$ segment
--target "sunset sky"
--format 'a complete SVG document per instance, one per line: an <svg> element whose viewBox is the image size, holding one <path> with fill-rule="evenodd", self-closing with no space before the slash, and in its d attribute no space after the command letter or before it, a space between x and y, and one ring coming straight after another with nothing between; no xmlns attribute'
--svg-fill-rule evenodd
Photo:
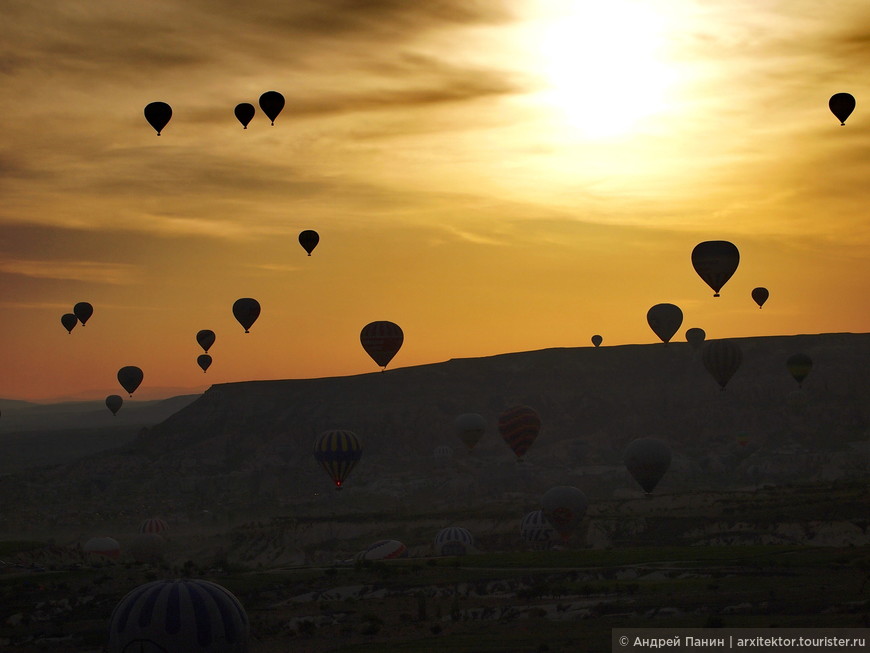
<svg viewBox="0 0 870 653"><path fill-rule="evenodd" d="M870 4L865 0L610 0L606 2L433 0L131 1L5 0L0 25L0 305L0 397L39 400L124 394L114 377L120 366L139 365L146 375L136 399L202 390L216 382L351 375L379 369L360 347L359 331L368 321L391 320L404 328L405 343L390 368L540 348L588 346L597 332L607 345L657 342L645 319L649 306L666 301L680 305L686 318L675 340L697 325L711 338L869 330L870 164ZM741 266L717 299L691 268L690 251L699 241L732 240L741 251ZM233 107L270 90L281 91L288 103L273 127L259 109L247 131L233 117ZM230 313L239 297L257 297L263 312L247 336ZM159 138L142 116L151 101L169 102L174 116ZM214 363L206 375L196 366L198 329L215 330ZM858 106L843 128L830 112L827 99L839 91L853 93ZM67 334L59 318L81 300L94 304L92 320ZM309 258L296 240L303 228L319 231L321 242ZM754 286L766 286L772 295L762 311L749 297Z"/></svg>

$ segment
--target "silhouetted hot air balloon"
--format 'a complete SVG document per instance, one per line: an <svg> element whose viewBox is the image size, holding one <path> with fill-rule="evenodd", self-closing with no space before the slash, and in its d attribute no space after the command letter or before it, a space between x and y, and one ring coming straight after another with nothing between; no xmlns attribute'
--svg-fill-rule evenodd
<svg viewBox="0 0 870 653"><path fill-rule="evenodd" d="M591 340L594 346L598 347L602 344L603 340L602 336L597 334L592 336Z"/></svg>
<svg viewBox="0 0 870 653"><path fill-rule="evenodd" d="M498 428L504 440L516 455L518 462L522 462L524 456L537 437L541 427L541 421L537 412L528 406L520 405L505 410L498 419Z"/></svg>
<svg viewBox="0 0 870 653"><path fill-rule="evenodd" d="M810 357L802 353L798 353L789 357L786 364L789 372L798 383L802 388L802 382L808 375L812 368L812 361Z"/></svg>
<svg viewBox="0 0 870 653"><path fill-rule="evenodd" d="M751 296L753 300L757 303L760 309L769 297L769 292L767 288L761 287L755 287L751 292Z"/></svg>
<svg viewBox="0 0 870 653"><path fill-rule="evenodd" d="M543 515L559 534L564 542L567 542L571 535L582 520L588 507L588 502L584 493L576 487L570 486L556 486L548 490L542 497L541 503Z"/></svg>
<svg viewBox="0 0 870 653"><path fill-rule="evenodd" d="M273 126L275 120L285 106L285 100L282 94L276 91L267 91L260 96L259 101L260 108L268 116Z"/></svg>
<svg viewBox="0 0 870 653"><path fill-rule="evenodd" d="M739 368L742 361L742 351L737 344L729 340L714 340L706 343L702 352L702 359L705 367L708 371L719 384L721 389L724 390L729 380Z"/></svg>
<svg viewBox="0 0 870 653"><path fill-rule="evenodd" d="M833 114L840 120L841 126L844 126L846 120L851 114L855 108L856 104L855 98L850 93L836 93L829 99L829 107Z"/></svg>
<svg viewBox="0 0 870 653"><path fill-rule="evenodd" d="M404 337L402 329L393 322L385 321L378 321L367 324L361 331L359 340L367 354L382 368L386 367L400 349L403 343Z"/></svg>
<svg viewBox="0 0 870 653"><path fill-rule="evenodd" d="M643 489L646 495L650 495L669 467L671 462L671 451L667 444L655 438L640 438L629 443L625 450L623 460L626 467L634 479Z"/></svg>
<svg viewBox="0 0 870 653"><path fill-rule="evenodd" d="M241 603L229 590L211 581L195 579L178 579L174 580L157 580L138 586L120 600L110 617L108 653L159 652L222 653L244 653L248 650L249 620Z"/></svg>
<svg viewBox="0 0 870 653"><path fill-rule="evenodd" d="M312 252L319 242L319 234L313 230L304 230L299 234L298 239L300 244L305 250L310 257Z"/></svg>
<svg viewBox="0 0 870 653"><path fill-rule="evenodd" d="M249 103L240 103L235 107L234 112L235 116L243 126L244 129L247 129L247 126L255 115L255 107Z"/></svg>
<svg viewBox="0 0 870 653"><path fill-rule="evenodd" d="M682 323L683 318L683 314L680 308L675 305L668 303L663 303L652 306L648 311L647 316L648 324L655 334L666 344L673 336L677 331Z"/></svg>
<svg viewBox="0 0 870 653"><path fill-rule="evenodd" d="M205 373L212 363L212 357L207 354L202 354L197 357L197 363L204 373Z"/></svg>
<svg viewBox="0 0 870 653"><path fill-rule="evenodd" d="M74 314L84 327L88 320L93 314L93 306L87 302L80 302L75 304L73 311Z"/></svg>
<svg viewBox="0 0 870 653"><path fill-rule="evenodd" d="M249 333L249 329L259 317L261 309L259 302L252 298L240 298L234 302L232 309L234 316L243 327L245 329L245 333Z"/></svg>
<svg viewBox="0 0 870 653"><path fill-rule="evenodd" d="M61 320L62 325L67 329L68 333L71 333L72 329L78 324L78 320L74 313L69 313L62 315Z"/></svg>
<svg viewBox="0 0 870 653"><path fill-rule="evenodd" d="M138 531L140 533L153 533L158 534L167 532L169 527L166 521L158 517L152 517L144 520L140 524Z"/></svg>
<svg viewBox="0 0 870 653"><path fill-rule="evenodd" d="M196 342L204 349L204 353L208 353L209 348L214 344L216 337L214 331L206 329L197 332L196 337Z"/></svg>
<svg viewBox="0 0 870 653"><path fill-rule="evenodd" d="M692 265L697 273L714 291L714 297L719 297L719 291L732 276L738 267L740 259L739 251L735 245L728 241L707 241L697 244L691 254Z"/></svg>
<svg viewBox="0 0 870 653"><path fill-rule="evenodd" d="M108 395L105 401L107 408L111 411L114 416L119 411L123 403L123 398L119 395Z"/></svg>
<svg viewBox="0 0 870 653"><path fill-rule="evenodd" d="M152 102L147 105L144 110L144 114L147 121L156 131L158 136L160 135L162 130L168 123L172 115L172 110L169 104L162 102Z"/></svg>
<svg viewBox="0 0 870 653"><path fill-rule="evenodd" d="M454 424L457 434L461 441L465 444L470 452L479 441L485 432L486 425L486 421L481 415L474 413L460 414L455 420Z"/></svg>
<svg viewBox="0 0 870 653"><path fill-rule="evenodd" d="M460 527L447 527L438 532L434 541L434 546L436 555L447 556L454 556L465 555L471 553L474 546L474 538L468 529Z"/></svg>
<svg viewBox="0 0 870 653"><path fill-rule="evenodd" d="M362 451L360 440L353 432L345 430L331 430L323 433L316 439L314 449L315 458L327 472L338 490L342 488L344 481L361 457Z"/></svg>
<svg viewBox="0 0 870 653"><path fill-rule="evenodd" d="M698 349L704 342L706 335L705 330L695 327L694 328L690 328L686 331L685 336L687 341L694 349Z"/></svg>
<svg viewBox="0 0 870 653"><path fill-rule="evenodd" d="M132 394L140 385L144 377L143 371L139 367L133 366L125 366L120 369L117 374L117 378L122 387L132 396Z"/></svg>

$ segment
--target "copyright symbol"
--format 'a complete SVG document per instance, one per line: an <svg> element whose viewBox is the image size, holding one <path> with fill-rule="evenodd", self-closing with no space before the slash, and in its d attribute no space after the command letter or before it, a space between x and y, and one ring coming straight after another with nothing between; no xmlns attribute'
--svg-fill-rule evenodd
<svg viewBox="0 0 870 653"><path fill-rule="evenodd" d="M629 639L627 636L624 636L620 637L619 642L621 646L627 646L629 643Z"/></svg>

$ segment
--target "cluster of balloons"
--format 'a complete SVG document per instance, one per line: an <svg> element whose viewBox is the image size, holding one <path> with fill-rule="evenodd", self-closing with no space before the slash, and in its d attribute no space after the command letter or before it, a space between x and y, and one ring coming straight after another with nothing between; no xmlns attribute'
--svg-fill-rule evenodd
<svg viewBox="0 0 870 653"><path fill-rule="evenodd" d="M156 130L158 137L171 119L173 114L172 108L168 103L160 101L148 103L144 110L145 120ZM285 106L285 97L277 91L267 91L259 97L259 106L270 120L272 125ZM240 103L234 109L234 114L245 130L255 114L255 107L249 103Z"/></svg>
<svg viewBox="0 0 870 653"><path fill-rule="evenodd" d="M73 312L62 315L61 320L62 324L67 330L70 334L72 330L79 322L84 326L88 320L93 314L93 306L87 302L79 302L73 307Z"/></svg>

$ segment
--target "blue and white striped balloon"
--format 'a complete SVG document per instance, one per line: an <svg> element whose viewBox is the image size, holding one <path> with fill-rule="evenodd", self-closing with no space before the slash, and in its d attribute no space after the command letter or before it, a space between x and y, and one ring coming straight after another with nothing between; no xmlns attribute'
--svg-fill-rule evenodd
<svg viewBox="0 0 870 653"><path fill-rule="evenodd" d="M443 529L437 534L434 542L436 553L443 556L464 555L469 554L474 546L474 539L469 530L459 527L448 527Z"/></svg>
<svg viewBox="0 0 870 653"><path fill-rule="evenodd" d="M525 515L522 521L521 528L521 533L524 540L537 548L545 548L552 542L556 541L557 537L556 530L544 516L541 510L536 510Z"/></svg>

